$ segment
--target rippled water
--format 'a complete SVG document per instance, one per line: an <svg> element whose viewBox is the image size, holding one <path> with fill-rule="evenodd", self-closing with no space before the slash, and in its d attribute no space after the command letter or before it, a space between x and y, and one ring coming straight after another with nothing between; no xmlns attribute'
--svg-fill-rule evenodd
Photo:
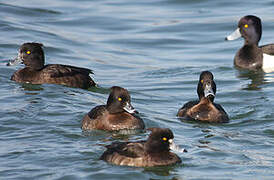
<svg viewBox="0 0 274 180"><path fill-rule="evenodd" d="M243 44L242 40L225 42L223 38L234 30L239 18L248 14L255 14L263 19L263 33L261 44L274 43L274 2L270 0L260 1L178 0L148 0L135 1L117 0L113 1L103 0L98 1L78 0L38 1L16 0L14 1L0 1L0 30L1 34L0 51L0 161L0 179L273 179L274 175L274 121L273 102L274 92L273 83L274 73L264 74L260 72L255 73L236 70L233 66L233 58L236 51ZM170 127L174 133L176 145L187 149L189 153L177 153L183 160L182 164L170 167L152 168L138 168L114 166L98 160L104 149L103 145L108 144L115 140L137 140L146 138L148 133L139 133L130 135L114 134L97 131L86 134L80 130L81 119L92 107L105 103L108 96L108 88L114 85L125 87L130 91L133 105L140 113L147 127ZM15 57L20 44L31 41L42 42L45 47L47 63L68 64L93 69L95 73L93 77L100 86L89 91L57 85L35 85L21 84L8 80L14 71L23 66L11 67L4 66L8 59ZM216 102L221 104L232 119L229 123L216 125L191 122L182 122L175 117L178 109L186 102L197 98L196 86L199 75L202 70L209 70L214 74L217 85L217 93Z"/></svg>

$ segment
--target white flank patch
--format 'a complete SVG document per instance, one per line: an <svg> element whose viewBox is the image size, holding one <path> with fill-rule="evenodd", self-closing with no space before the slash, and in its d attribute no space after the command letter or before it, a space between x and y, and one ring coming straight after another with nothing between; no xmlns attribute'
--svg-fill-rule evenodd
<svg viewBox="0 0 274 180"><path fill-rule="evenodd" d="M263 63L262 68L264 72L269 73L274 71L274 56L270 55L264 53L263 56Z"/></svg>

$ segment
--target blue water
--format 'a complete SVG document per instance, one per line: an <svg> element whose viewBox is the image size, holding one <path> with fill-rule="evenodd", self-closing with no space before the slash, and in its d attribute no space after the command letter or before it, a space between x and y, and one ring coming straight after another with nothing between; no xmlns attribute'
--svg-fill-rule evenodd
<svg viewBox="0 0 274 180"><path fill-rule="evenodd" d="M117 0L113 1L105 0L90 1L86 0L59 0L53 1L16 0L12 1L0 1L0 60L0 179L175 179L274 179L274 85L274 73L267 73L239 71L233 67L234 55L244 40L225 42L224 38L237 27L237 22L242 16L250 14L259 16L263 23L263 34L260 44L274 43L274 2L270 0L261 1L179 0L141 0L137 1ZM182 158L183 163L172 167L150 168L135 168L110 165L98 159L105 149L103 145L109 144L114 140L135 140L146 139L148 133L140 133L127 135L97 131L83 133L80 128L82 117L93 107L105 103L108 96L108 88L114 85L122 86L130 91L133 105L140 113L147 127L168 127L174 132L176 145L187 149L189 153L176 153ZM14 71L24 66L6 67L7 60L16 56L19 46L23 43L32 41L44 43L47 63L68 64L92 69L96 75L92 76L99 86L88 91L81 89L65 87L60 85L37 85L21 84L11 81L10 77ZM202 70L209 70L214 74L217 87L216 102L221 104L231 119L229 123L216 125L191 122L182 122L176 118L177 111L186 101L197 99L196 88L199 75Z"/></svg>

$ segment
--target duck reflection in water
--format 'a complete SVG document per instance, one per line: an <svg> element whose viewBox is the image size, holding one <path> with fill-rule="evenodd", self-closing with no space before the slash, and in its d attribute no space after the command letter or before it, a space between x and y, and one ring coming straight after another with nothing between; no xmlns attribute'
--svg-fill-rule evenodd
<svg viewBox="0 0 274 180"><path fill-rule="evenodd" d="M237 78L239 78L241 80L250 80L248 84L244 87L240 89L245 90L261 90L261 85L266 84L270 82L274 82L274 79L268 78L270 79L266 79L265 77L265 73L264 72L259 70L260 71L252 71L240 69L238 69L238 71L236 73Z"/></svg>

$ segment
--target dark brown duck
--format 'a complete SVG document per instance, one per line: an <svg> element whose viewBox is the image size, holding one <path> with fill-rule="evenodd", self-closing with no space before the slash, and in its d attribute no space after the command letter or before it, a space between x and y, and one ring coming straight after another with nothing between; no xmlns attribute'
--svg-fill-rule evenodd
<svg viewBox="0 0 274 180"><path fill-rule="evenodd" d="M241 18L238 23L238 28L230 35L226 37L226 40L234 40L243 37L244 39L244 44L237 52L234 58L234 65L239 68L251 70L256 70L261 69L265 72L274 72L274 44L269 44L261 46L258 46L262 33L262 26L260 18L252 15L248 15Z"/></svg>
<svg viewBox="0 0 274 180"><path fill-rule="evenodd" d="M118 130L133 129L144 129L145 125L142 119L136 115L136 111L131 104L131 99L129 93L126 89L117 86L113 86L107 101L107 105L100 105L93 108L89 113L85 115L82 121L82 130L90 130L94 129L112 131Z"/></svg>
<svg viewBox="0 0 274 180"><path fill-rule="evenodd" d="M181 163L180 157L170 151L170 147L173 142L174 135L170 129L166 128L148 128L152 131L151 133L146 141L128 142L114 142L110 145L106 146L107 150L103 153L100 159L112 164L124 166L147 167L173 165L177 163Z"/></svg>
<svg viewBox="0 0 274 180"><path fill-rule="evenodd" d="M213 79L213 75L211 72L207 71L203 71L200 75L200 77L197 88L197 92L200 99L196 101L192 101L188 102L178 111L177 116L187 120L197 120L205 122L228 122L229 120L228 116L224 109L223 110L222 106L213 102L215 97L216 91L216 85Z"/></svg>
<svg viewBox="0 0 274 180"><path fill-rule="evenodd" d="M89 75L93 74L92 70L73 66L57 64L51 64L45 65L45 59L44 52L42 48L43 45L39 43L24 43L19 50L18 57L13 61L6 65L11 65L17 61L22 62L26 67L17 71L12 75L11 80L22 83L41 84L47 83L48 84L59 84L71 87L83 88L86 89L90 87L95 86L95 82L93 81Z"/></svg>

